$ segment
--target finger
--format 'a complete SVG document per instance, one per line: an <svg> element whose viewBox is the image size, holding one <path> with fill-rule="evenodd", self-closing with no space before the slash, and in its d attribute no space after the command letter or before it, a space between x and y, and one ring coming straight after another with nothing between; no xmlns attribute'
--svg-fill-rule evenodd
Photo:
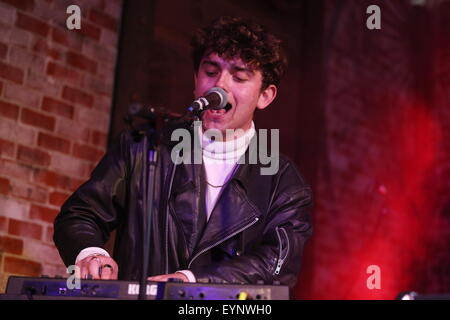
<svg viewBox="0 0 450 320"><path fill-rule="evenodd" d="M103 277L103 273L106 272L106 274L105 278L108 279L113 280L117 280L118 278L118 266L116 262L111 258L110 257L106 257L102 259L102 269L101 267L102 273L102 279L104 279Z"/></svg>
<svg viewBox="0 0 450 320"><path fill-rule="evenodd" d="M162 275L158 275L160 276L153 276L148 278L148 280L158 282L163 282L167 281L167 280L166 276Z"/></svg>
<svg viewBox="0 0 450 320"><path fill-rule="evenodd" d="M116 262L112 259L110 259L110 264L111 264L113 268L112 272L111 279L117 280L118 278L118 274L119 268Z"/></svg>
<svg viewBox="0 0 450 320"><path fill-rule="evenodd" d="M74 274L76 279L80 279L81 277L81 268L82 262L81 264L80 262L76 264L75 270L75 274Z"/></svg>
<svg viewBox="0 0 450 320"><path fill-rule="evenodd" d="M93 279L100 279L100 272L101 262L99 258L95 257L90 260L88 270L89 270L89 274L92 275Z"/></svg>
<svg viewBox="0 0 450 320"><path fill-rule="evenodd" d="M87 267L87 265L88 264L84 263L81 265L80 272L80 278L82 279L86 279L89 273L89 271Z"/></svg>
<svg viewBox="0 0 450 320"><path fill-rule="evenodd" d="M105 263L107 264L103 264L100 269L101 269L101 273L100 278L104 280L114 279L113 278L113 272L114 268L111 264Z"/></svg>

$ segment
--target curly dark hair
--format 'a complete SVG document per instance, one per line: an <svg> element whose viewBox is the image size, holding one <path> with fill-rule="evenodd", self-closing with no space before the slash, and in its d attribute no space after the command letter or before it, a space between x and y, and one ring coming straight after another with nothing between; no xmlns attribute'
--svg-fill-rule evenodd
<svg viewBox="0 0 450 320"><path fill-rule="evenodd" d="M238 57L253 70L260 70L262 73L262 90L273 84L278 86L287 66L287 59L284 51L281 45L281 40L272 34L268 32L266 28L250 20L232 17L222 17L214 21L211 25L197 30L191 41L193 63L197 73L202 58L207 55L214 52L221 56L229 59Z"/></svg>

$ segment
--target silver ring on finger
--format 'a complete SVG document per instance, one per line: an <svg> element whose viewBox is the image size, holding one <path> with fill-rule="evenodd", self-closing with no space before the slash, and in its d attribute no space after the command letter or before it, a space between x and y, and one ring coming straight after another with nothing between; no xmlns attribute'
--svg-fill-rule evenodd
<svg viewBox="0 0 450 320"><path fill-rule="evenodd" d="M103 266L102 264L102 268L109 268L111 271L112 274L114 269L112 265L108 264L104 264Z"/></svg>

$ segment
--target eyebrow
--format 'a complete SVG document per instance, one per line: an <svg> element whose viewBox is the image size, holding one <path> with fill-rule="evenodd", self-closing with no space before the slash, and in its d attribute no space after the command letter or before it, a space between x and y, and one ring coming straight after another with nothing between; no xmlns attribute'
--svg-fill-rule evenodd
<svg viewBox="0 0 450 320"><path fill-rule="evenodd" d="M241 72L245 72L250 74L254 74L254 71L249 68L245 66L243 67L235 65L234 66L233 64L231 69L234 71ZM220 64L212 60L203 60L202 65L206 64L209 65L219 68L220 68Z"/></svg>
<svg viewBox="0 0 450 320"><path fill-rule="evenodd" d="M214 61L210 60L203 60L202 64L201 62L202 65L206 64L216 67L220 67L218 63Z"/></svg>

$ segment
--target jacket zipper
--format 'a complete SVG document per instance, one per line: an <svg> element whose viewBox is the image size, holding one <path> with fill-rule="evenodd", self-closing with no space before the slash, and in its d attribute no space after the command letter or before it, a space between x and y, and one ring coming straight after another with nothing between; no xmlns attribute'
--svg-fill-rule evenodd
<svg viewBox="0 0 450 320"><path fill-rule="evenodd" d="M248 228L257 222L259 219L260 218L256 217L255 218L252 222L241 228L237 231L220 240L209 246L204 249L194 256L193 258L188 265L188 267L189 269L192 263L193 263L195 259L208 250L225 241L237 234Z"/></svg>
<svg viewBox="0 0 450 320"><path fill-rule="evenodd" d="M277 227L276 230L279 242L279 256L274 274L277 275L279 274L284 263L289 253L290 246L289 243L289 239L287 235L287 233L285 229L281 227ZM285 236L287 245L287 249L286 253L284 257L280 256L282 255L282 241L279 230L282 230Z"/></svg>

